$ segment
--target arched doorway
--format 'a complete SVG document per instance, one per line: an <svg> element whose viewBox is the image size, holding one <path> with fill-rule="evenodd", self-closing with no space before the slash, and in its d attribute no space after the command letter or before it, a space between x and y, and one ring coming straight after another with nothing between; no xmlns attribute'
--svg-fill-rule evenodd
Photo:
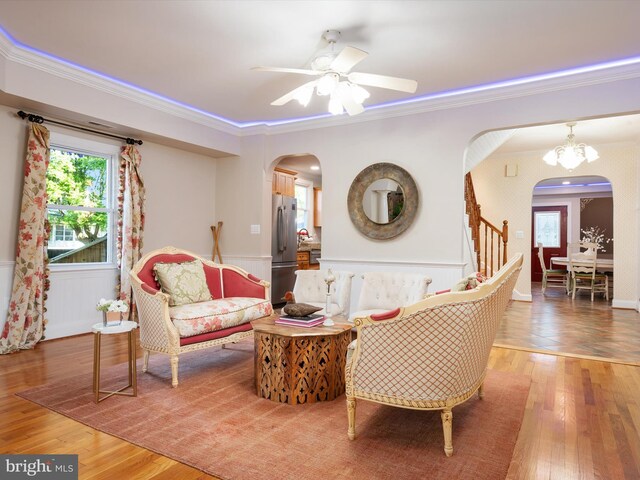
<svg viewBox="0 0 640 480"><path fill-rule="evenodd" d="M550 178L538 182L533 190L532 200L531 281L536 282L542 281L542 267L538 259L538 242L543 245L546 268L554 268L553 257L567 257L567 244L576 242L593 240L600 245L598 257L613 259L613 194L611 182L603 176L592 175L590 176L573 176Z"/></svg>
<svg viewBox="0 0 640 480"><path fill-rule="evenodd" d="M319 260L321 252L322 204L322 175L319 159L312 154L293 154L278 158L273 164L272 187L271 241L272 263L271 291L273 304L283 304L284 293L293 289L295 282L295 271L299 269L319 269Z"/></svg>

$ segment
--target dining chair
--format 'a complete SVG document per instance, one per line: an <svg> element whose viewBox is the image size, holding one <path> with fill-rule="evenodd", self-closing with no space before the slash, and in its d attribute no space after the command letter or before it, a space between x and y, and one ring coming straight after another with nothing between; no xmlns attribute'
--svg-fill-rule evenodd
<svg viewBox="0 0 640 480"><path fill-rule="evenodd" d="M538 256L543 274L542 283L542 293L544 294L547 287L558 287L567 290L568 272L563 269L547 269L544 259L543 252L543 243L537 243L538 251Z"/></svg>
<svg viewBox="0 0 640 480"><path fill-rule="evenodd" d="M572 293L572 299L575 299L576 291L582 289L591 290L591 300L593 303L595 293L604 293L607 301L609 300L609 292L608 275L596 272L597 252L597 244L583 242L578 246L587 250L584 252L578 252L574 253L569 256L569 269L571 273Z"/></svg>

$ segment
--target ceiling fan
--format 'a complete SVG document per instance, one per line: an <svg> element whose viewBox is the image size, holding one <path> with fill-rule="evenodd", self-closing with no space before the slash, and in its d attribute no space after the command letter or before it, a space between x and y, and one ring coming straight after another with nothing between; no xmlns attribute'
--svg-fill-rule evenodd
<svg viewBox="0 0 640 480"><path fill-rule="evenodd" d="M327 30L321 37L329 43L329 50L319 54L311 61L311 69L304 69L258 66L251 70L290 73L319 77L298 87L272 102L271 105L280 106L285 104L294 99L304 106L308 104L315 89L317 95L330 97L329 104L329 112L337 115L346 110L349 115L356 115L364 111L363 103L371 94L360 85L376 87L411 93L415 93L418 83L414 80L374 74L357 72L349 72L352 68L368 56L367 52L351 46L346 46L338 53L334 52L334 46L340 36L340 32L336 30Z"/></svg>

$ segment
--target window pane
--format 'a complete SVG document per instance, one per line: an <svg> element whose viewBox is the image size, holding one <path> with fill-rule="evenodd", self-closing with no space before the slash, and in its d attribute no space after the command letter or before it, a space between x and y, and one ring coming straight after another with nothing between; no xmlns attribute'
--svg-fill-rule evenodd
<svg viewBox="0 0 640 480"><path fill-rule="evenodd" d="M544 247L556 248L560 247L560 211L550 211L548 212L534 212L534 225L535 231L534 233L535 243L542 243Z"/></svg>
<svg viewBox="0 0 640 480"><path fill-rule="evenodd" d="M307 206L308 188L302 185L295 185L295 197L297 201L297 208L300 209L306 210Z"/></svg>
<svg viewBox="0 0 640 480"><path fill-rule="evenodd" d="M308 228L307 222L308 214L308 207L309 187L303 185L295 184L295 197L297 201L296 225L296 229L299 230L302 228Z"/></svg>
<svg viewBox="0 0 640 480"><path fill-rule="evenodd" d="M81 206L99 208L105 208L107 204L107 158L96 156L85 155L53 148L49 151L51 156L49 166L47 170L47 192L49 204Z"/></svg>
<svg viewBox="0 0 640 480"><path fill-rule="evenodd" d="M55 209L48 209L48 217L51 227L51 234L48 245L48 256L51 263L78 263L107 262L108 241L107 236L108 214L103 212L74 211Z"/></svg>

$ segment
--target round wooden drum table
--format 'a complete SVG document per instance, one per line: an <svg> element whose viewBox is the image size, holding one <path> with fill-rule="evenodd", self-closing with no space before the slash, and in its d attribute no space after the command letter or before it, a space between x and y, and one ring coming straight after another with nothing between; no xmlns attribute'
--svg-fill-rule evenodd
<svg viewBox="0 0 640 480"><path fill-rule="evenodd" d="M277 402L292 404L301 404L333 400L345 392L345 369L347 348L351 340L351 331L353 327L344 317L334 316L335 325L330 327L320 326L307 328L274 324L279 315L275 314L252 322L255 342L255 376L257 395Z"/></svg>

